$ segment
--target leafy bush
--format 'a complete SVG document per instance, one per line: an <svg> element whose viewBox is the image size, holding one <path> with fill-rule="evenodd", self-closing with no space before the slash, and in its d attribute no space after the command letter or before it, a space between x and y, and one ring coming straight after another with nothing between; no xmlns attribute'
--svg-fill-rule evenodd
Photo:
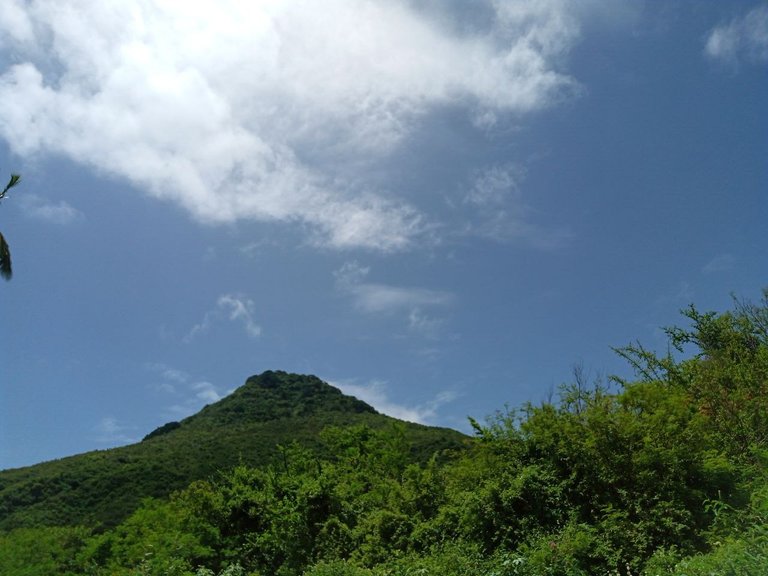
<svg viewBox="0 0 768 576"><path fill-rule="evenodd" d="M338 561L321 562L313 566L304 572L304 576L373 576L373 573L368 569L363 568L346 561Z"/></svg>

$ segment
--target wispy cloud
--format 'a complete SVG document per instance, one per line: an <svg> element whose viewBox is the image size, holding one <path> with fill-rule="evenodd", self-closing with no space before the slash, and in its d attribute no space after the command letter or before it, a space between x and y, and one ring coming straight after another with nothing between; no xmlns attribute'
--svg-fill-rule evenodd
<svg viewBox="0 0 768 576"><path fill-rule="evenodd" d="M136 442L140 439L135 435L136 429L132 426L127 426L119 422L118 419L112 416L104 416L95 428L96 435L96 441L107 444L127 444Z"/></svg>
<svg viewBox="0 0 768 576"><path fill-rule="evenodd" d="M365 312L378 313L396 311L404 309L413 310L425 306L438 306L450 303L453 299L450 293L415 287L404 287L370 283L362 283L348 288L353 296L356 306Z"/></svg>
<svg viewBox="0 0 768 576"><path fill-rule="evenodd" d="M724 272L731 270L734 266L736 261L733 255L729 254L722 254L713 258L703 266L702 271L705 274L712 274Z"/></svg>
<svg viewBox="0 0 768 576"><path fill-rule="evenodd" d="M273 238L264 238L257 241L250 242L240 247L240 253L248 258L256 258L274 249L277 244L276 240Z"/></svg>
<svg viewBox="0 0 768 576"><path fill-rule="evenodd" d="M216 388L212 383L205 381L201 381L193 384L192 387L195 393L196 398L207 403L213 403L219 401L222 397L218 392Z"/></svg>
<svg viewBox="0 0 768 576"><path fill-rule="evenodd" d="M408 326L410 331L420 334L426 337L437 338L443 331L446 323L444 318L437 318L426 314L420 307L412 308L408 316Z"/></svg>
<svg viewBox="0 0 768 576"><path fill-rule="evenodd" d="M454 391L446 390L439 392L431 399L421 404L410 406L398 403L390 399L386 382L374 381L364 384L345 381L330 382L346 394L351 395L369 404L382 413L406 421L424 424L434 424L439 417L439 409L443 406L452 402L458 398L458 394Z"/></svg>
<svg viewBox="0 0 768 576"><path fill-rule="evenodd" d="M464 204L484 208L488 207L494 209L509 203L510 199L519 203L520 185L525 176L525 169L519 165L510 164L502 166L493 166L478 174L473 185L464 197Z"/></svg>
<svg viewBox="0 0 768 576"><path fill-rule="evenodd" d="M205 313L202 321L194 326L188 333L184 340L188 342L209 331L212 325L221 321L229 321L241 324L248 337L255 338L261 335L261 328L256 322L254 318L256 305L251 299L241 295L231 294L225 294L219 297L213 309Z"/></svg>
<svg viewBox="0 0 768 576"><path fill-rule="evenodd" d="M427 309L445 307L453 303L455 299L453 293L418 287L408 287L366 282L370 269L353 261L346 263L335 273L337 288L352 299L356 309L369 314L402 314L409 329L423 336L436 337L445 320L431 316L423 310Z"/></svg>
<svg viewBox="0 0 768 576"><path fill-rule="evenodd" d="M364 282L370 271L370 267L364 267L354 261L346 263L334 273L339 289L352 296L357 308L365 312L378 313L406 310L410 310L422 306L443 306L451 303L454 298L451 293L423 288L395 286L378 283Z"/></svg>
<svg viewBox="0 0 768 576"><path fill-rule="evenodd" d="M471 185L456 208L463 213L471 212L475 215L464 228L463 233L487 238L502 242L515 241L523 241L539 248L551 249L562 245L570 236L569 231L538 225L532 222L531 210L523 197L522 186L526 173L526 168L518 164L493 165L477 172Z"/></svg>
<svg viewBox="0 0 768 576"><path fill-rule="evenodd" d="M240 219L300 224L314 243L337 248L359 247L384 251L407 249L429 229L433 215L423 213L413 199L377 190L364 173L398 148L430 112L451 104L487 126L500 116L525 114L551 105L573 94L578 84L559 68L563 57L578 40L583 11L570 1L524 2L480 1L472 10L483 14L482 26L464 27L460 9L417 7L407 0L242 3L234 0L210 3L112 1L84 4L75 0L6 0L0 15L0 133L16 153L61 154L77 162L125 178L150 195L178 203L203 222L230 222ZM339 166L362 168L341 172Z"/></svg>
<svg viewBox="0 0 768 576"><path fill-rule="evenodd" d="M194 377L186 372L161 363L151 363L146 366L147 370L153 374L155 378L152 382L153 389L163 397L167 405L164 411L164 417L171 418L183 418L195 413L205 405L217 402L230 392L222 393L217 386L205 379Z"/></svg>
<svg viewBox="0 0 768 576"><path fill-rule="evenodd" d="M43 197L33 193L27 193L18 196L18 200L22 211L28 216L37 219L57 224L64 225L69 224L84 217L82 213L64 201L53 202Z"/></svg>
<svg viewBox="0 0 768 576"><path fill-rule="evenodd" d="M159 391L166 393L173 394L177 393L177 386L187 384L190 379L190 375L183 371L166 365L161 363L149 363L144 367L149 371L160 378L152 384Z"/></svg>
<svg viewBox="0 0 768 576"><path fill-rule="evenodd" d="M768 61L768 5L761 5L751 10L743 16L733 19L730 23L715 27L708 36L705 47L705 53L708 57L726 64L734 66L742 62L761 63Z"/></svg>

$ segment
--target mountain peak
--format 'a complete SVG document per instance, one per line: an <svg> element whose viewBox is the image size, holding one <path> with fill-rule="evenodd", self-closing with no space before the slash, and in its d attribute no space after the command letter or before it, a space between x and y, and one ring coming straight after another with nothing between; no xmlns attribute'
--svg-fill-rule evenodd
<svg viewBox="0 0 768 576"><path fill-rule="evenodd" d="M0 472L0 530L33 524L58 525L96 521L106 525L115 525L137 507L144 497L164 497L196 480L208 478L239 463L260 466L270 463L278 452L277 447L295 442L313 450L321 450L320 432L330 426L365 426L382 429L398 421L376 411L369 405L312 376L276 371L268 371L251 377L231 394L180 422L170 422L158 428L137 444L79 455L26 468ZM455 431L402 422L411 447L411 458L424 461L440 450L463 446L465 436Z"/></svg>
<svg viewBox="0 0 768 576"><path fill-rule="evenodd" d="M234 426L292 418L310 417L323 413L342 413L355 414L366 413L377 414L376 410L365 402L344 394L337 388L312 375L305 375L269 370L257 375L249 377L244 384L229 395L216 403L206 406L196 414L187 418L180 423L168 423L150 434L147 438L173 431L179 428L189 428L219 426Z"/></svg>

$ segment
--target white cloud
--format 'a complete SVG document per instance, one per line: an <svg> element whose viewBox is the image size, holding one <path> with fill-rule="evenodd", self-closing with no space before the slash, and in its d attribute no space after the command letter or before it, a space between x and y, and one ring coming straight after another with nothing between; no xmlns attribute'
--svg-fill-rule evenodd
<svg viewBox="0 0 768 576"><path fill-rule="evenodd" d="M71 223L83 217L82 213L64 201L52 202L45 198L35 194L25 194L18 197L20 207L23 212L30 217L54 223L63 225Z"/></svg>
<svg viewBox="0 0 768 576"><path fill-rule="evenodd" d="M435 338L440 334L445 324L445 320L441 318L436 318L423 312L419 307L411 309L408 318L408 325L410 330L426 337Z"/></svg>
<svg viewBox="0 0 768 576"><path fill-rule="evenodd" d="M722 25L713 29L708 37L705 47L705 53L711 58L731 65L735 65L744 60L751 62L768 62L768 5L763 5L755 8L742 17L736 18L726 25Z"/></svg>
<svg viewBox="0 0 768 576"><path fill-rule="evenodd" d="M95 428L97 435L96 441L109 444L127 444L137 442L138 438L134 436L135 427L127 426L120 423L117 418L110 416L105 416L98 424Z"/></svg>
<svg viewBox="0 0 768 576"><path fill-rule="evenodd" d="M548 106L572 93L577 83L558 70L559 61L579 36L578 3L560 0L534 2L487 0L476 6L490 15L485 29L461 30L459 14L452 22L448 9L418 10L405 0L249 2L117 1L84 4L75 0L5 0L0 17L0 133L17 153L62 154L78 162L124 178L152 196L178 203L203 222L229 222L239 219L305 224L314 243L340 248L361 247L388 251L408 248L428 227L429 219L404 198L374 190L338 168L345 159L371 166L395 149L430 111L446 105L459 105L487 124L501 114L522 114Z"/></svg>
<svg viewBox="0 0 768 576"><path fill-rule="evenodd" d="M255 307L254 302L250 299L229 294L220 297L217 303L218 308L228 311L228 319L234 321L239 321L243 326L248 336L253 337L258 337L261 333L261 328L255 322L253 318Z"/></svg>
<svg viewBox="0 0 768 576"><path fill-rule="evenodd" d="M360 310L367 313L378 313L405 312L412 316L421 314L420 307L446 306L454 301L453 293L417 287L406 287L364 282L369 272L369 268L360 266L357 262L347 262L335 274L338 288L343 292L351 296L356 307ZM419 322L411 320L412 325Z"/></svg>
<svg viewBox="0 0 768 576"><path fill-rule="evenodd" d="M354 286L350 289L357 307L366 312L377 313L395 311L405 309L412 310L421 306L432 306L445 305L451 302L453 298L451 293L415 287L405 287L366 283Z"/></svg>
<svg viewBox="0 0 768 576"><path fill-rule="evenodd" d="M195 397L200 400L206 403L213 403L219 401L222 397L217 391L215 386L209 382L205 381L197 382L191 386L195 392Z"/></svg>
<svg viewBox="0 0 768 576"><path fill-rule="evenodd" d="M366 278L370 271L370 267L361 266L357 261L351 261L349 262L345 262L340 269L334 272L337 284L341 288L345 290L351 289L360 284Z"/></svg>
<svg viewBox="0 0 768 576"><path fill-rule="evenodd" d="M496 209L509 203L510 198L519 204L520 184L525 176L525 169L516 165L508 165L506 166L494 166L487 169L478 174L472 187L466 195L464 200L465 204Z"/></svg>
<svg viewBox="0 0 768 576"><path fill-rule="evenodd" d="M181 390L174 394L175 400L166 410L166 416L170 418L181 419L187 417L196 413L206 405L217 402L224 397L218 390L215 385L207 381L191 381Z"/></svg>
<svg viewBox="0 0 768 576"><path fill-rule="evenodd" d="M173 382L184 383L189 380L189 375L182 371L173 368L163 367L162 370L162 376L166 379Z"/></svg>
<svg viewBox="0 0 768 576"><path fill-rule="evenodd" d="M712 258L702 269L703 274L712 274L729 271L734 267L736 261L733 255L729 254L722 254Z"/></svg>
<svg viewBox="0 0 768 576"><path fill-rule="evenodd" d="M218 298L215 307L204 315L203 320L192 328L185 338L186 341L190 341L198 336L207 332L214 323L224 320L240 323L248 336L254 338L261 336L261 328L254 319L255 309L255 304L251 299L241 295L231 294L224 294Z"/></svg>
<svg viewBox="0 0 768 576"><path fill-rule="evenodd" d="M250 242L240 248L240 253L249 258L257 258L274 249L277 244L276 240L273 238L264 238L259 240Z"/></svg>
<svg viewBox="0 0 768 576"><path fill-rule="evenodd" d="M351 298L355 308L364 313L374 315L394 315L401 318L409 333L426 339L437 340L445 337L446 320L428 311L437 308L444 308L453 304L455 298L454 293L418 287L408 287L366 282L370 269L353 261L346 263L334 273L337 289L343 294Z"/></svg>
<svg viewBox="0 0 768 576"><path fill-rule="evenodd" d="M7 34L0 35L0 48L4 49L18 42L26 44L30 43L33 38L32 24L25 10L25 7L21 1L11 1L0 3L0 29L7 31Z"/></svg>
<svg viewBox="0 0 768 576"><path fill-rule="evenodd" d="M474 212L474 216L462 231L462 233L503 242L522 240L536 247L547 249L559 247L570 237L570 233L565 230L544 227L531 222L531 208L524 202L521 185L526 176L526 170L522 165L508 164L487 167L476 174L474 181L465 194L459 206L464 214L468 211Z"/></svg>
<svg viewBox="0 0 768 576"><path fill-rule="evenodd" d="M176 394L180 385L185 385L189 382L191 378L189 374L181 370L174 368L162 363L147 363L144 369L160 377L159 381L153 382L152 387L161 392L171 394Z"/></svg>
<svg viewBox="0 0 768 576"><path fill-rule="evenodd" d="M162 363L151 363L146 365L147 370L159 377L159 381L153 382L152 387L171 403L165 410L165 417L172 418L182 418L192 415L201 409L204 405L214 403L220 400L231 391L222 394L216 385L204 379L197 378L181 370L166 365Z"/></svg>
<svg viewBox="0 0 768 576"><path fill-rule="evenodd" d="M433 424L439 416L438 411L442 406L455 400L458 396L454 391L441 391L433 398L422 404L414 406L408 406L394 402L389 397L386 383L379 381L373 381L364 385L347 382L332 382L332 385L336 386L346 394L351 395L371 405L379 412L406 421L424 424Z"/></svg>
<svg viewBox="0 0 768 576"><path fill-rule="evenodd" d="M176 394L178 385L184 385L188 383L190 379L190 375L183 371L173 368L161 363L149 363L144 367L149 371L160 376L160 381L152 384L159 391L170 394Z"/></svg>

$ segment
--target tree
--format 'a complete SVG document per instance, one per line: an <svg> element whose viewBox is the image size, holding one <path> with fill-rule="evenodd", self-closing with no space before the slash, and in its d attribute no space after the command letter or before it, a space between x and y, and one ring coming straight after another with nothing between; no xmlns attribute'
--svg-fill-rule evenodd
<svg viewBox="0 0 768 576"><path fill-rule="evenodd" d="M9 280L12 276L12 266L9 246L1 232L0 234L0 274L4 279ZM0 194L0 200L4 199L8 191L20 181L20 175L16 174L12 174L8 183Z"/></svg>

